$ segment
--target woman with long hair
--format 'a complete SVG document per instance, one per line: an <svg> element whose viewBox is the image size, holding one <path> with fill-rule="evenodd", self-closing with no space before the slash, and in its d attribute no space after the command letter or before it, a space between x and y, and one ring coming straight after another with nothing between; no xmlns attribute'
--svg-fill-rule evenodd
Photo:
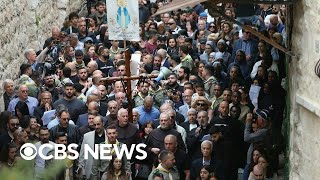
<svg viewBox="0 0 320 180"><path fill-rule="evenodd" d="M254 166L258 164L258 160L261 155L266 153L265 152L264 150L261 146L258 146L254 147L251 157L251 161L249 165L248 163L245 167L243 174L243 180L248 180L249 174L253 169Z"/></svg>
<svg viewBox="0 0 320 180"><path fill-rule="evenodd" d="M122 159L118 159L115 155L113 155L111 161L110 161L106 171L103 175L101 179L102 180L130 180L132 179L130 175L127 175L126 171L125 170L125 164L123 158Z"/></svg>
<svg viewBox="0 0 320 180"><path fill-rule="evenodd" d="M178 53L177 44L177 42L175 38L173 37L175 36L170 36L167 41L167 50L168 54L173 53Z"/></svg>
<svg viewBox="0 0 320 180"><path fill-rule="evenodd" d="M215 23L214 22L210 22L212 23L209 23L208 30L212 33L217 33L218 29L217 31L217 27Z"/></svg>
<svg viewBox="0 0 320 180"><path fill-rule="evenodd" d="M267 45L265 41L259 41L258 46L258 51L256 55L256 57L254 63L259 61L263 59L264 54L266 54L268 50Z"/></svg>
<svg viewBox="0 0 320 180"><path fill-rule="evenodd" d="M98 57L95 51L96 48L94 44L92 44L88 46L85 50L85 55L87 55L91 60L92 61L97 59Z"/></svg>
<svg viewBox="0 0 320 180"><path fill-rule="evenodd" d="M186 23L186 28L188 36L189 37L193 37L194 31L195 33L197 29L196 22L192 20L188 20Z"/></svg>
<svg viewBox="0 0 320 180"><path fill-rule="evenodd" d="M17 147L13 141L5 146L1 152L0 161L0 170L4 168L4 167L11 168L15 165L16 161L17 151Z"/></svg>
<svg viewBox="0 0 320 180"><path fill-rule="evenodd" d="M7 129L6 127L9 119L12 114L10 114L12 113L8 111L4 111L0 113L0 135L2 135L7 133Z"/></svg>
<svg viewBox="0 0 320 180"><path fill-rule="evenodd" d="M226 21L222 24L221 30L220 37L225 40L228 41L230 41L232 39L231 32L233 28L231 23Z"/></svg>
<svg viewBox="0 0 320 180"><path fill-rule="evenodd" d="M200 172L197 178L195 179L200 180L209 180L210 178L210 174L212 171L210 167L210 166L205 165L201 167Z"/></svg>
<svg viewBox="0 0 320 180"><path fill-rule="evenodd" d="M141 138L143 143L144 143L150 133L154 128L155 130L155 126L152 121L149 121L145 123L141 126L140 133L140 138Z"/></svg>
<svg viewBox="0 0 320 180"><path fill-rule="evenodd" d="M23 117L23 116L27 115L31 115L30 114L28 107L29 106L25 103L27 102L20 101L16 104L15 109L15 117L16 115L19 119L20 121Z"/></svg>
<svg viewBox="0 0 320 180"><path fill-rule="evenodd" d="M274 173L271 165L270 160L267 154L261 154L258 159L257 162L257 163L261 168L262 166L263 172L263 173L267 179L277 179L277 177L276 173ZM254 176L252 171L249 176L248 180L252 180L254 179L253 176Z"/></svg>

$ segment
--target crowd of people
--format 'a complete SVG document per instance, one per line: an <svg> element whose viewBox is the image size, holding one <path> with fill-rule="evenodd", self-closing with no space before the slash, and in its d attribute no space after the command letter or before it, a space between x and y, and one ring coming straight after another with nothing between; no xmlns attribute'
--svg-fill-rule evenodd
<svg viewBox="0 0 320 180"><path fill-rule="evenodd" d="M13 168L21 159L21 145L32 141L38 149L42 144L78 144L79 159L68 161L54 179L88 179L121 180L137 179L160 180L236 180L240 171L244 180L276 179L279 168L279 154L283 153L282 124L284 117L286 93L283 82L286 77L284 53L228 20L232 18L252 28L279 45L284 46L286 41L285 25L286 9L285 5L272 4L243 4L227 3L218 5L224 11L224 15L211 16L202 4L154 16L157 10L170 2L159 0L139 0L140 41L122 41L109 39L106 5L104 1L87 1L88 11L85 16L79 16L78 12L73 12L68 15L62 27L53 26L49 37L41 50L27 49L24 54L26 60L20 67L20 77L16 80L6 79L3 84L4 92L3 96L5 108L0 114L0 170ZM103 143L129 147L134 144L142 143L146 144L147 159L143 160L122 158L118 159L115 155L114 149L110 149L111 160L95 159L91 154L85 159L84 150L85 144L92 147ZM140 78L131 94L127 94L127 81L123 80L127 68L124 55L125 51L141 56L139 67L139 74L163 74L155 78ZM37 155L34 161L34 179L46 179L45 170L57 160L45 160ZM132 122L129 121L128 102L132 105ZM48 155L56 153L52 148L41 149ZM106 81L104 77L120 77L114 81Z"/></svg>

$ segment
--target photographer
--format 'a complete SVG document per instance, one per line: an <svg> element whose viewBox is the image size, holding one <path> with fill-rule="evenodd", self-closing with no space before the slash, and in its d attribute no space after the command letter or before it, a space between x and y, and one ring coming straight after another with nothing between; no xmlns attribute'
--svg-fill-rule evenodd
<svg viewBox="0 0 320 180"><path fill-rule="evenodd" d="M49 46L50 46L50 44L54 41L55 41L59 40L60 32L60 28L57 26L53 26L51 30L51 38L50 36L47 40L46 38L43 48L44 49Z"/></svg>

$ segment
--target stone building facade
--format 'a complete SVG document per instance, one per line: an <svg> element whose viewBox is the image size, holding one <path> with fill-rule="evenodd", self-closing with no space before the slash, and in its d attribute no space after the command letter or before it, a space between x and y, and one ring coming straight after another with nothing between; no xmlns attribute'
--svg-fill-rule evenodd
<svg viewBox="0 0 320 180"><path fill-rule="evenodd" d="M292 58L288 66L289 74L289 79L290 111L290 152L289 161L290 159L289 175L290 179L296 180L305 179L320 179L320 162L319 164L320 156L320 137L320 90L319 86L320 82L320 78L316 75L314 70L316 65L320 58L319 44L320 40L320 19L319 15L320 9L320 2L317 0L296 0L293 6L292 31L292 36L291 40L292 44L292 50L297 56Z"/></svg>
<svg viewBox="0 0 320 180"><path fill-rule="evenodd" d="M45 39L51 36L51 26L57 25L61 27L67 15L73 11L78 11L82 4L83 0L59 0L55 1L45 0L21 0L17 1L7 0L0 0L0 27L1 31L0 36L0 86L1 97L0 102L0 110L4 109L2 97L3 88L2 85L3 80L8 78L13 79L17 79L19 75L19 67L21 63L26 62L26 60L23 55L24 50L31 48L38 50L42 49Z"/></svg>

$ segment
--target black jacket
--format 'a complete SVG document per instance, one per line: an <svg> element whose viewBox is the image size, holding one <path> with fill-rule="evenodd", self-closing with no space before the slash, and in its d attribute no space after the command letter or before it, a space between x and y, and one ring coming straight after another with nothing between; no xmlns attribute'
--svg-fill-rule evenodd
<svg viewBox="0 0 320 180"><path fill-rule="evenodd" d="M74 144L79 144L80 142L81 137L79 129L76 125L71 124L66 128L61 127L59 123L58 125L57 125L50 129L50 141L51 141L55 142L56 136L58 132L63 132L67 134L67 144L76 143Z"/></svg>

